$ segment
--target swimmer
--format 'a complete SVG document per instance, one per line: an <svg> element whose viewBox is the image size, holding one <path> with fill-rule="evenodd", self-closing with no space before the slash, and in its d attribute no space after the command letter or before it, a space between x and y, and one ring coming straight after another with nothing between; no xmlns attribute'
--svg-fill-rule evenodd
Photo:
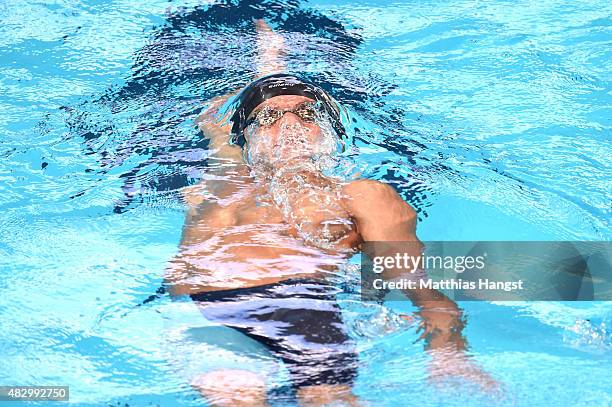
<svg viewBox="0 0 612 407"><path fill-rule="evenodd" d="M361 404L351 390L357 373L357 354L342 322L340 310L335 300L337 288L326 279L366 242L415 242L415 250L421 250L416 233L416 213L390 185L373 180L361 179L345 183L323 173L339 149L343 131L339 108L326 92L296 76L287 74L283 58L284 40L261 19L256 24L258 48L258 76L239 93L213 99L197 120L198 125L210 142L209 168L202 182L183 190L188 207L179 252L168 267L166 281L172 296L189 295L207 319L233 329L265 346L287 368L295 396L301 405ZM464 376L487 386L495 382L467 358L461 313L455 303L435 289L410 290L408 296L419 309L426 349L432 356L431 377ZM247 363L200 373L190 383L213 405L266 405L267 378ZM219 121L219 108L235 94L236 108L227 122Z"/></svg>

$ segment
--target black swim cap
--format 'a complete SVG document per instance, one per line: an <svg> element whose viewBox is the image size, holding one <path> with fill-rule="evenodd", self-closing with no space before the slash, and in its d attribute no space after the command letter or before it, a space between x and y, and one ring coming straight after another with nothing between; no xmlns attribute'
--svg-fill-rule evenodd
<svg viewBox="0 0 612 407"><path fill-rule="evenodd" d="M233 123L232 128L230 142L238 145L242 147L245 142L243 131L247 125L247 119L254 109L263 102L274 97L282 95L295 95L304 96L320 102L329 116L333 127L339 136L343 137L345 133L340 116L340 110L331 97L322 89L294 75L286 74L274 74L259 79L253 82L244 88L237 97L236 102L237 106L236 110L229 120Z"/></svg>

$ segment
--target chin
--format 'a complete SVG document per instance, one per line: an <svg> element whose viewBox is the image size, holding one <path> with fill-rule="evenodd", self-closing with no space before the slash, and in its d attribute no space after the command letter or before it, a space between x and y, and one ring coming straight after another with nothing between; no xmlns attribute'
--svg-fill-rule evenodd
<svg viewBox="0 0 612 407"><path fill-rule="evenodd" d="M288 147L277 153L273 155L273 160L281 162L284 161L289 161L299 159L308 159L314 157L314 152L310 151L297 151L289 147Z"/></svg>

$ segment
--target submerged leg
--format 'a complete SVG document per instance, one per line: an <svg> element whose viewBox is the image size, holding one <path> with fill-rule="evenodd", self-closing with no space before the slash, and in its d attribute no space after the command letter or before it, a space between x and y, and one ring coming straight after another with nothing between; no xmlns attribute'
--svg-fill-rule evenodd
<svg viewBox="0 0 612 407"><path fill-rule="evenodd" d="M329 405L352 406L357 406L362 405L357 398L352 392L350 386L346 385L317 385L300 388L297 393L300 406L324 406Z"/></svg>
<svg viewBox="0 0 612 407"><path fill-rule="evenodd" d="M213 406L263 406L267 405L266 398L266 386L264 380L259 377L253 372L235 369L226 369L208 372L197 377L190 384Z"/></svg>

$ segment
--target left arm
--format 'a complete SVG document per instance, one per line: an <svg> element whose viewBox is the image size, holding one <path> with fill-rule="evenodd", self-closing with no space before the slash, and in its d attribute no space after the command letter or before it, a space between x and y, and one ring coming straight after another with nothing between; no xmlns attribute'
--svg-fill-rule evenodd
<svg viewBox="0 0 612 407"><path fill-rule="evenodd" d="M405 202L391 186L377 181L369 180L357 180L345 186L344 191L346 195L345 208L353 218L363 241L370 243L368 256L394 256L398 251L393 248L392 242L401 243L401 250L411 256L421 256L423 245L416 236L416 213L412 207ZM425 339L426 347L432 357L430 368L430 377L435 380L450 376L462 376L480 385L482 389L493 390L498 388L498 383L471 360L466 353L467 342L462 334L464 323L461 312L456 303L437 290L420 288L404 292L418 309L422 322L420 329L424 331L421 338ZM403 275L405 270L390 269L382 273L387 280Z"/></svg>
<svg viewBox="0 0 612 407"><path fill-rule="evenodd" d="M410 256L420 256L423 247L416 235L416 213L412 207L404 201L391 186L377 181L369 180L359 180L351 183L345 187L347 210L356 221L357 228L364 242L370 242L371 253L365 253L372 258L376 256L393 256L397 252L388 242L401 242L401 251L408 251ZM423 321L423 333L422 338L426 339L426 349L438 349L451 347L455 350L465 350L467 344L461 333L464 326L461 312L455 303L438 290L422 288L407 290L404 292L418 309ZM384 271L383 277L388 280L401 276L406 271L394 269Z"/></svg>

